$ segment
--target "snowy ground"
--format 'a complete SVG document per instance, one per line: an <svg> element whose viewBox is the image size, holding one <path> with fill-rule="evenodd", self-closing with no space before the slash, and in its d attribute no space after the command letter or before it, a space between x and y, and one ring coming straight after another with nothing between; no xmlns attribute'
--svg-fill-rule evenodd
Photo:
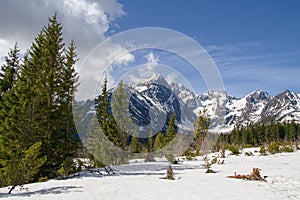
<svg viewBox="0 0 300 200"><path fill-rule="evenodd" d="M205 169L202 168L203 161L200 156L197 161L184 161L180 164L172 166L176 176L176 180L172 181L158 178L165 176L168 163L163 160L152 163L144 163L140 161L124 166L114 167L118 173L112 176L104 175L105 176L87 174L67 180L51 180L47 182L30 184L23 186L29 190L22 190L18 187L11 195L5 195L9 188L0 188L0 199L11 200L15 199L20 200L34 200L38 199L49 200L55 199L62 200L99 200L103 199L108 200L136 200L147 199L164 200L185 199L189 200L210 199L234 200L281 199L300 199L300 151L292 153L284 153L266 156L261 156L256 153L255 156L228 156L225 160L225 165L213 165L212 169L218 172L214 174L205 174ZM260 182L225 178L229 175L233 175L235 171L239 174L249 174L254 166L261 169L262 176L268 176L267 182Z"/></svg>

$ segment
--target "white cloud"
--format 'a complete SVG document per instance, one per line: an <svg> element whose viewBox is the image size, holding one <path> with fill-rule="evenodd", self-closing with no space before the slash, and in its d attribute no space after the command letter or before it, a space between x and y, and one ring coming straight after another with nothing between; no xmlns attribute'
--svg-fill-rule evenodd
<svg viewBox="0 0 300 200"><path fill-rule="evenodd" d="M34 38L39 32L43 26L47 24L48 17L51 17L57 11L58 17L63 26L63 36L67 44L71 39L75 41L79 55L79 61L76 68L79 68L89 53L101 42L107 39L106 33L116 27L115 20L125 15L122 5L116 0L31 0L29 2L23 3L17 0L12 0L8 1L1 1L0 12L0 27L6 27L1 29L0 34L0 62L17 41L22 53L23 53L29 48ZM90 57L87 62L91 64L88 69L80 72L80 80L81 84L80 89L86 94L95 94L93 89L99 78L97 75L99 70L99 66L103 63L107 63L115 54L124 55L117 60L118 64L128 64L135 58L124 49L118 46L114 46L110 48L103 57L106 60L100 60L95 57ZM110 80L112 84L114 80Z"/></svg>
<svg viewBox="0 0 300 200"><path fill-rule="evenodd" d="M154 56L153 52L150 52L150 53L143 57L147 59L147 64L152 65L157 65L159 61L159 58Z"/></svg>
<svg viewBox="0 0 300 200"><path fill-rule="evenodd" d="M71 16L78 17L83 17L86 23L91 24L91 25L97 27L95 28L99 28L99 24L100 24L104 27L99 30L96 31L101 34L107 31L109 27L108 26L109 21L108 20L107 15L104 11L100 9L99 5L95 2L91 2L91 3L84 0L65 0L63 1L66 12L67 10Z"/></svg>
<svg viewBox="0 0 300 200"><path fill-rule="evenodd" d="M113 87L117 82L117 78L114 70L118 70L118 67L126 66L135 59L133 55L124 48L117 44L113 43L108 39L94 50L89 54L88 58L84 61L79 71L80 78L81 84L78 89L77 98L80 99L92 98L99 94L101 90L101 84L103 83L103 79L107 76L108 82L108 88ZM111 64L119 64L116 66Z"/></svg>
<svg viewBox="0 0 300 200"><path fill-rule="evenodd" d="M48 17L52 16L55 11L58 13L59 20L63 25L63 32L66 43L67 42L73 39L75 41L81 60L98 44L106 38L105 33L113 28L116 19L123 16L125 13L121 4L114 0L67 0L63 1L59 0L32 0L26 3L21 3L17 0L12 0L8 1L1 1L0 12L0 18L4 20L0 20L0 26L5 28L1 29L0 38L13 43L18 42L20 46L21 50L25 51L30 45L43 26L47 24ZM4 49L4 46L0 45L0 49Z"/></svg>
<svg viewBox="0 0 300 200"><path fill-rule="evenodd" d="M155 69L159 64L159 58L155 56L153 52L151 52L144 56L144 57L147 61L146 63L137 69L139 78L142 79L148 78L155 73Z"/></svg>

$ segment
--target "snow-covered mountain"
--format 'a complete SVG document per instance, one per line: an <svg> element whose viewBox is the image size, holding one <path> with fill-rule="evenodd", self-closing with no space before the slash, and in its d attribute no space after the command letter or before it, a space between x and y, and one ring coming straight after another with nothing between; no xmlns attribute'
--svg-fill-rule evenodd
<svg viewBox="0 0 300 200"><path fill-rule="evenodd" d="M127 91L130 96L129 105L130 115L135 124L147 133L151 129L156 132L161 131L165 131L168 123L171 112L175 112L176 116L176 122L180 132L188 131L193 129L193 123L197 118L198 111L206 108L211 117L211 131L219 133L228 133L236 126L245 126L250 123L265 123L276 120L280 122L296 120L294 121L300 124L300 95L287 90L275 96L271 96L266 92L256 90L242 98L238 98L224 92L213 91L198 95L188 89L183 84L168 83L162 75L155 74L148 79L135 84L126 84ZM92 109L87 113L93 113ZM94 106L88 105L86 108Z"/></svg>
<svg viewBox="0 0 300 200"><path fill-rule="evenodd" d="M290 121L294 120L298 123L300 123L300 95L297 94L288 90L285 91L277 95L270 100L267 104L262 111L262 118L268 120L274 120L282 122L286 121Z"/></svg>
<svg viewBox="0 0 300 200"><path fill-rule="evenodd" d="M270 96L267 92L263 92L258 89L242 98L236 98L224 92L211 92L198 96L201 106L197 109L207 108L212 119L212 129L217 132L222 132L224 133L229 132L236 126L246 126L247 124L266 123L273 121L281 122L294 120L295 122L300 123L300 96L294 92L286 91L275 96Z"/></svg>

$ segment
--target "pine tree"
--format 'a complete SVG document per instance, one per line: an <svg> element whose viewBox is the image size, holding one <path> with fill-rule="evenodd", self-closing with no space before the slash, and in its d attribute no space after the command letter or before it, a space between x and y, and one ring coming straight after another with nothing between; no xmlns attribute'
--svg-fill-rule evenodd
<svg viewBox="0 0 300 200"><path fill-rule="evenodd" d="M6 183L1 186L11 185L11 188L8 193L10 194L17 185L22 185L30 182L38 172L40 167L45 163L47 159L46 156L40 157L40 153L42 142L37 142L28 148L20 151L16 151L19 145L11 143L7 145L14 145L15 148L13 152L11 148L7 152L9 159L5 160L1 160L1 164L5 167L1 168L0 179Z"/></svg>
<svg viewBox="0 0 300 200"><path fill-rule="evenodd" d="M109 163L108 159L105 156L109 153L102 150L104 150L103 145L103 135L101 134L99 124L97 120L92 120L89 125L89 127L86 138L85 145L89 154L89 159L93 162L96 167L101 167L105 164Z"/></svg>
<svg viewBox="0 0 300 200"><path fill-rule="evenodd" d="M9 50L8 56L5 57L5 64L2 65L0 71L0 101L5 94L5 92L6 92L13 89L12 88L16 85L16 82L18 74L20 67L20 51L16 43L14 47L14 48Z"/></svg>
<svg viewBox="0 0 300 200"><path fill-rule="evenodd" d="M177 128L175 122L175 114L173 111L170 116L170 117L167 128L166 133L164 140L164 141L167 146L164 153L165 153L165 156L171 164L174 163L174 146L175 142L174 140L177 133Z"/></svg>
<svg viewBox="0 0 300 200"><path fill-rule="evenodd" d="M118 85L113 94L108 92L107 85L107 80L106 77L102 86L102 92L97 99L97 103L96 108L97 112L97 116L101 130L104 134L108 140L105 144L101 143L101 148L103 152L106 152L106 156L102 156L100 160L105 160L104 164L124 164L128 163L128 155L121 149L126 150L128 147L128 136L125 131L130 129L127 128L128 122L127 108L129 103L125 89L122 80ZM122 148L118 150L118 148ZM116 119L118 122L117 124Z"/></svg>
<svg viewBox="0 0 300 200"><path fill-rule="evenodd" d="M170 117L167 128L166 133L165 142L167 143L171 142L174 137L176 136L177 132L177 128L175 122L175 114L173 111L170 116Z"/></svg>
<svg viewBox="0 0 300 200"><path fill-rule="evenodd" d="M195 126L194 141L193 139L192 145L196 150L200 150L201 145L204 140L205 137L208 132L209 127L210 123L210 117L206 108L205 108L201 111L200 109L199 114L199 115L197 120L194 126Z"/></svg>
<svg viewBox="0 0 300 200"><path fill-rule="evenodd" d="M112 118L110 117L109 112L110 105L108 97L109 96L107 88L107 77L105 77L102 87L102 91L100 95L98 96L96 104L97 116L99 123L100 126L102 130L109 140L115 144L116 144L117 141L116 140L115 131L111 131L114 122Z"/></svg>
<svg viewBox="0 0 300 200"><path fill-rule="evenodd" d="M164 133L159 132L156 136L155 138L154 145L154 150L158 152L159 152L159 155L161 158L162 154L162 149L165 145L166 144L165 142L165 138L163 134Z"/></svg>
<svg viewBox="0 0 300 200"><path fill-rule="evenodd" d="M153 135L153 131L151 130L150 129L148 136L147 145L146 143L147 148L147 152L149 153L153 151L154 145Z"/></svg>
<svg viewBox="0 0 300 200"><path fill-rule="evenodd" d="M67 50L65 50L62 35L62 26L57 20L57 14L49 19L48 25L44 27L37 36L24 57L23 63L18 73L12 90L7 91L1 102L2 109L0 113L0 118L3 119L0 129L1 135L8 144L14 143L18 146L8 146L6 151L12 151L17 150L21 152L29 148L39 142L43 142L40 148L41 156L47 156L47 161L41 167L38 174L35 179L39 176L46 176L50 178L54 177L61 164L66 158L74 155L76 146L75 147L73 138L76 132L73 122L71 107L75 88L76 90L77 75L74 70L74 65L76 61L75 45L72 42Z"/></svg>
<svg viewBox="0 0 300 200"><path fill-rule="evenodd" d="M142 146L138 139L138 133L137 129L135 129L131 138L130 149L131 152L136 153L141 153L142 151Z"/></svg>
<svg viewBox="0 0 300 200"><path fill-rule="evenodd" d="M117 139L117 145L121 148L125 150L128 145L128 133L131 129L130 124L130 120L129 122L130 117L128 109L129 102L129 98L124 84L122 80L121 80L113 93L113 97L111 101L111 107L114 120L115 121L117 126L114 131L118 134L113 137L117 136L116 141Z"/></svg>

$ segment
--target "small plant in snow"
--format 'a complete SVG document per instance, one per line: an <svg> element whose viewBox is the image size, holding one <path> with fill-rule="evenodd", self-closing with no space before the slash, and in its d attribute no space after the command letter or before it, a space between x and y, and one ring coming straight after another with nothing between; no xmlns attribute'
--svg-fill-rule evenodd
<svg viewBox="0 0 300 200"><path fill-rule="evenodd" d="M211 162L207 156L204 156L203 158L204 162L205 162L203 166L205 167L206 171L205 173L214 173L216 172L212 170L211 167L213 163L212 164L212 160Z"/></svg>
<svg viewBox="0 0 300 200"><path fill-rule="evenodd" d="M272 154L278 153L282 152L280 150L280 145L278 143L274 142L272 142L268 147L268 152Z"/></svg>
<svg viewBox="0 0 300 200"><path fill-rule="evenodd" d="M267 151L265 147L266 146L261 146L260 149L260 151L259 151L261 155L266 156L267 155Z"/></svg>
<svg viewBox="0 0 300 200"><path fill-rule="evenodd" d="M239 155L240 154L239 147L236 145L231 145L229 147L228 145L228 149L232 152L233 155Z"/></svg>

